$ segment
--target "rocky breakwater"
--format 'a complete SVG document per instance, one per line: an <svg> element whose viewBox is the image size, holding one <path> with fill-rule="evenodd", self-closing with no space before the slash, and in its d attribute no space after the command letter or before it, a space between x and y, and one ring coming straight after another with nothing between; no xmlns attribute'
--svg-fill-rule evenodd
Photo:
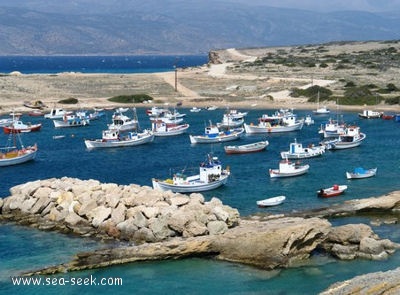
<svg viewBox="0 0 400 295"><path fill-rule="evenodd" d="M241 219L237 210L225 205L219 199L213 198L207 203L201 194L186 195L157 191L146 186L106 184L93 180L83 180L66 178L34 181L11 188L11 196L0 201L1 220L11 221L48 230L54 230L105 239L133 241L134 245L128 246L122 244L117 248L114 242L111 248L77 254L73 260L68 263L32 272L28 274L44 274L86 269L136 261L163 259L175 259L190 256L212 256L218 259L248 264L267 269L295 266L307 259L315 249L323 249L342 259L352 259L357 257L381 259L393 252L397 245L387 240L380 240L367 225L357 225L334 227L324 218L276 215L263 219L256 217L248 219Z"/></svg>
<svg viewBox="0 0 400 295"><path fill-rule="evenodd" d="M60 179L51 179L34 181L11 188L11 195L3 200L1 208L2 219L14 221L43 229L54 230L88 236L94 236L105 239L116 239L133 241L137 243L162 241L175 236L188 237L223 233L230 227L237 225L239 221L239 214L237 210L225 205L219 200L215 198L206 203L202 194L185 195L159 191L146 186L132 185L119 185L112 183L101 183L95 180L82 180L64 177Z"/></svg>

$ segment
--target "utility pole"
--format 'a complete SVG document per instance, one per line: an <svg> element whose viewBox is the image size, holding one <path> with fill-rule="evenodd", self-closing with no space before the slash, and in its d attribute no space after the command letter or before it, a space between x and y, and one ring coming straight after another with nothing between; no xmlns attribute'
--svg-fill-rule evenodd
<svg viewBox="0 0 400 295"><path fill-rule="evenodd" d="M175 76L175 92L177 92L177 68L178 67L174 66Z"/></svg>
<svg viewBox="0 0 400 295"><path fill-rule="evenodd" d="M177 92L177 81L178 83L177 78L177 69L178 71L177 67L178 59L177 57L173 66L175 74L175 92Z"/></svg>

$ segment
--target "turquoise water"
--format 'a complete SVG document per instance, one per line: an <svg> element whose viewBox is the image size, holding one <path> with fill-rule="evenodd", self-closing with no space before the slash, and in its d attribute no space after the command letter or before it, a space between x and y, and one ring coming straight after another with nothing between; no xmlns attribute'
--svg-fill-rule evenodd
<svg viewBox="0 0 400 295"><path fill-rule="evenodd" d="M0 179L8 180L0 186L0 197L6 197L10 187L31 180L67 176L123 184L136 183L142 185L151 185L151 177L167 177L171 168L180 168L197 166L207 152L213 151L223 162L231 167L232 176L226 186L204 194L207 199L216 196L226 204L239 209L240 215L289 212L321 207L345 200L381 195L399 188L398 174L399 164L399 147L400 124L392 121L359 119L356 113L347 112L342 114L346 122L358 124L368 137L359 148L339 151L329 151L321 157L303 161L311 165L309 173L300 177L271 180L267 174L268 169L278 167L280 151L289 149L289 143L295 139L304 144L316 143L320 140L317 131L320 123L330 118L326 116L314 117L316 124L303 127L302 131L283 134L245 136L236 143L246 143L266 139L271 143L265 152L245 155L224 155L223 144L207 145L190 145L188 134L172 138L157 138L150 145L111 150L86 150L83 142L84 138L100 137L101 131L110 120L112 112L108 112L102 120L94 121L91 126L74 129L54 129L52 122L44 119L23 117L24 121L42 121L44 125L40 132L23 134L24 144L37 142L40 150L37 159L32 163L0 169ZM10 276L28 270L68 261L73 253L105 246L94 242L55 233L43 232L28 228L6 224L0 226L0 293L16 291L20 294L74 294L78 292L85 294L105 294L111 291L120 294L163 294L172 292L181 294L316 294L329 286L333 282L349 278L363 273L394 268L399 265L400 256L396 253L386 261L377 262L360 260L348 262L341 262L317 253L307 265L293 269L269 272L246 266L207 259L191 259L172 261L136 263L108 268L55 276L56 279L73 276L86 278L91 275L97 278L123 278L123 286L61 286L21 287L12 286ZM193 112L183 108L178 110L187 114L186 121L191 125L189 133L199 134L210 120L216 122L221 119L224 110ZM330 186L335 183L349 185L346 195L330 199L318 199L315 192L321 187ZM354 181L345 180L345 171L359 166L366 168L378 167L377 177ZM256 206L256 200L280 194L287 195L286 202L278 207L261 209ZM400 242L400 232L396 225L387 225L375 229L381 237ZM276 111L250 109L245 122L254 122L263 113ZM141 108L138 113L142 128L149 128L150 124L145 114L145 109ZM336 219L333 223L354 222L370 223L366 218ZM53 140L52 135L66 135L64 139ZM301 117L311 112L295 111ZM5 142L6 136L1 134L0 141Z"/></svg>

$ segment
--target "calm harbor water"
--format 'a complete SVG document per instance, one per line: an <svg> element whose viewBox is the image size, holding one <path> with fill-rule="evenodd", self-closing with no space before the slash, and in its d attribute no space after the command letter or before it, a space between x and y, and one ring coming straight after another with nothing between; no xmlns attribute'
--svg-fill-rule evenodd
<svg viewBox="0 0 400 295"><path fill-rule="evenodd" d="M270 144L265 152L243 155L224 155L223 144L205 145L191 145L187 134L171 138L156 138L152 144L128 148L88 151L82 141L86 138L98 138L111 120L112 111L108 111L105 117L86 127L66 129L55 129L51 120L41 118L21 117L25 121L43 121L42 131L22 135L25 145L38 142L39 154L35 161L18 166L0 169L0 179L4 180L0 188L0 197L8 196L10 187L32 180L66 176L125 184L133 183L150 186L152 177L168 177L171 168L187 168L198 166L208 152L212 152L231 168L232 176L225 187L204 193L206 199L216 196L226 204L238 209L242 217L253 214L289 212L321 207L346 200L380 195L399 189L398 173L400 154L399 148L400 124L393 121L360 119L355 112L341 112L344 122L358 124L368 136L361 146L353 149L338 151L329 151L321 157L302 161L310 164L310 172L300 177L284 179L270 179L267 170L278 166L280 151L287 150L294 139L304 144L319 142L318 128L329 116L314 116L316 123L296 132L266 135L244 135L237 143L242 144L267 139ZM387 260L378 262L361 260L346 262L336 260L316 253L306 266L286 270L269 272L241 265L196 258L178 261L144 262L69 274L58 275L53 278L70 277L119 277L123 279L123 286L13 286L10 277L18 274L22 271L68 261L74 253L105 246L92 241L3 223L0 227L0 293L13 292L20 294L73 294L80 292L87 294L106 294L110 292L121 294L164 294L170 292L183 294L316 294L335 282L368 272L396 268L399 264L400 256L397 252ZM223 109L193 113L183 107L178 110L187 114L186 121L191 125L189 133L200 134L210 120L217 122L222 119ZM349 188L345 195L330 199L316 198L316 191L321 187L330 186L335 183L346 184ZM366 168L378 167L377 177L354 181L345 180L345 171L359 166ZM282 194L287 196L286 203L276 207L261 210L256 205L256 201L263 198ZM381 237L400 242L400 231L396 224L373 228ZM271 113L276 110L265 110L250 109L245 122L254 122L264 113ZM144 108L138 108L138 115L142 128L149 128L150 124ZM333 220L332 223L358 222L369 223L369 219L359 217ZM300 118L312 112L295 110ZM53 135L65 135L63 139L54 140ZM7 137L1 133L0 141L4 143Z"/></svg>

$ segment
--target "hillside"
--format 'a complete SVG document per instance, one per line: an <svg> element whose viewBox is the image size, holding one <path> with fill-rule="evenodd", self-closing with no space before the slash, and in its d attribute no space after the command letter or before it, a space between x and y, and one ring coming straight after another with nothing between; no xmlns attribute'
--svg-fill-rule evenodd
<svg viewBox="0 0 400 295"><path fill-rule="evenodd" d="M235 2L215 1L171 0L165 1L153 0L144 2L136 1L100 1L94 8L90 1L50 2L41 0L19 1L4 0L0 5L0 55L55 55L172 54L179 53L193 54L206 53L213 49L275 46L323 43L333 41L364 40L387 40L400 39L400 16L394 12L391 14L385 13L354 11L320 12L297 9L276 8L257 2L250 4L239 1Z"/></svg>

